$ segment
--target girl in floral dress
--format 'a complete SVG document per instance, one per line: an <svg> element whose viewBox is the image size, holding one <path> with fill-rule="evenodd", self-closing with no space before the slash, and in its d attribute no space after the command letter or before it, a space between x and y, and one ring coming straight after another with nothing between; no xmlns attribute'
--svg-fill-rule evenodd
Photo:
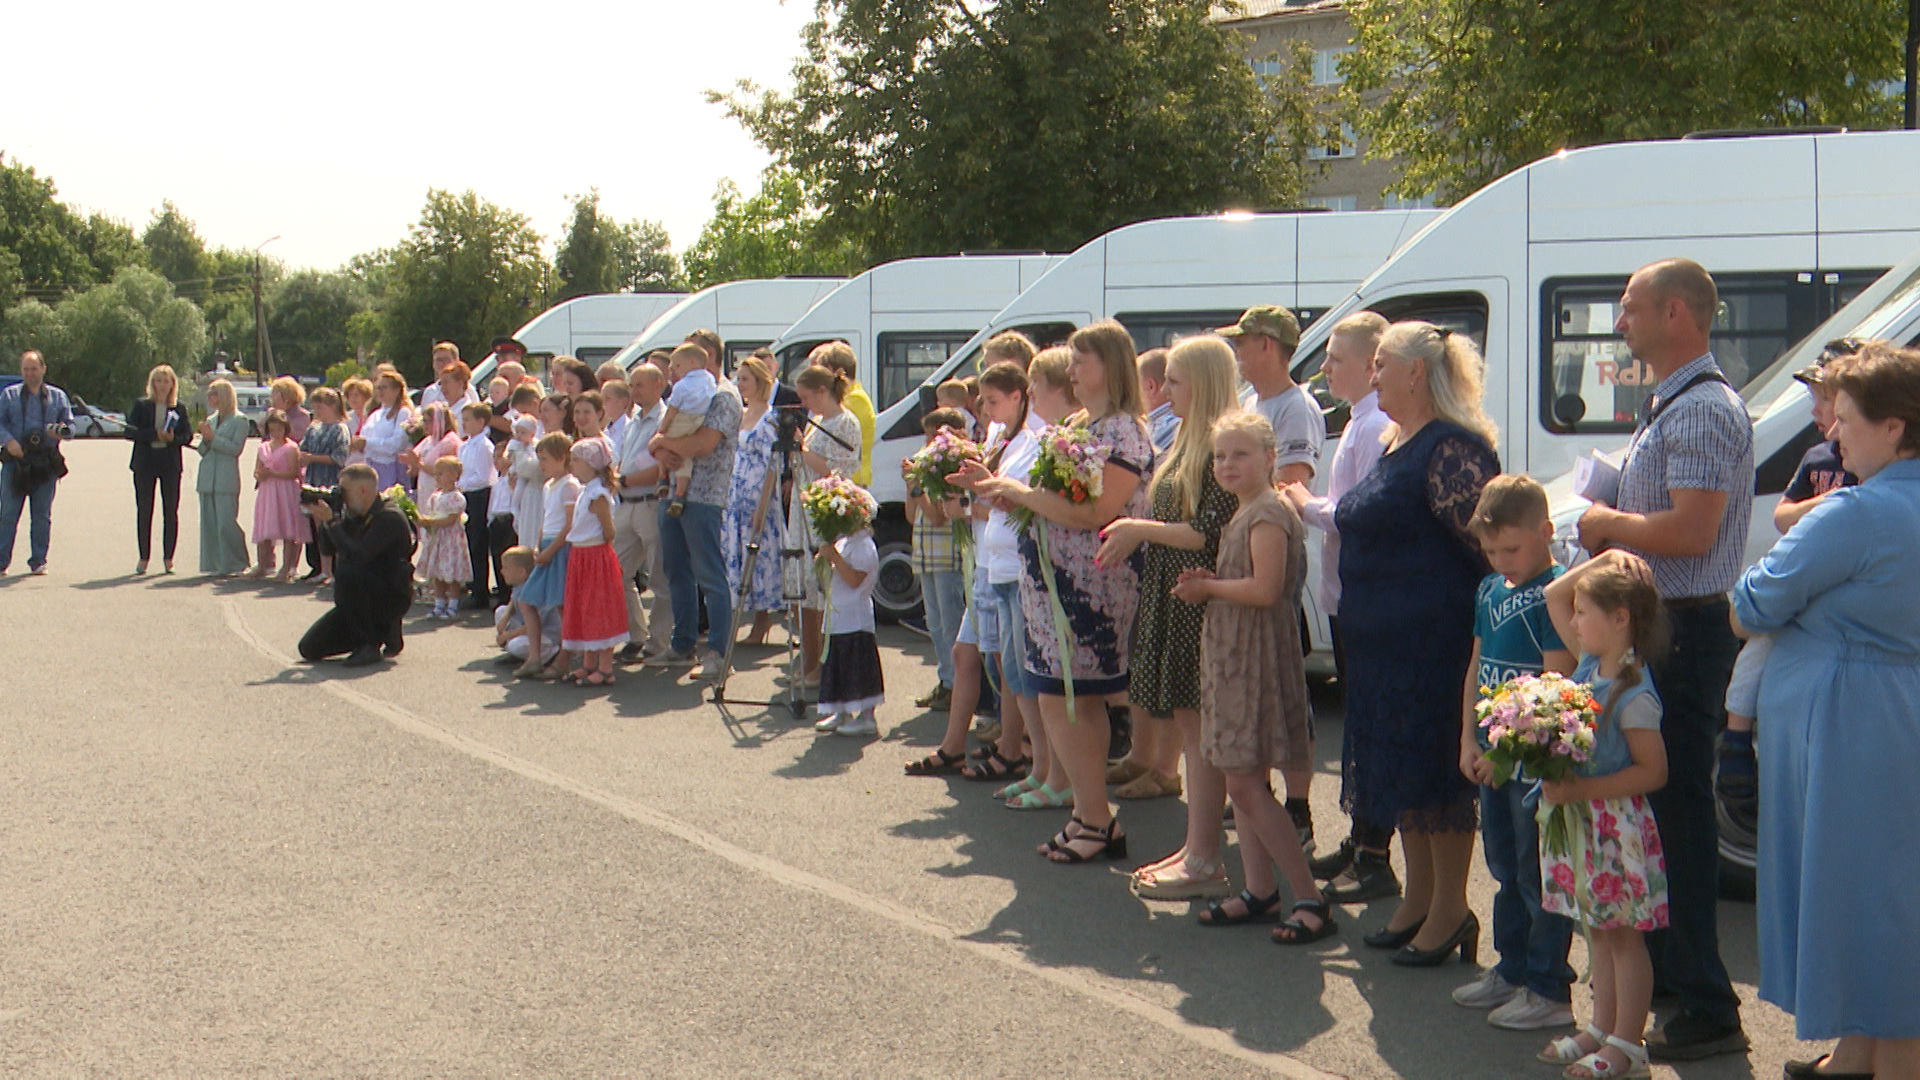
<svg viewBox="0 0 1920 1080"><path fill-rule="evenodd" d="M441 456L425 468L423 490L428 491L419 500L419 520L420 541L416 558L417 575L428 582L436 597L431 616L442 619L457 618L458 597L471 574L468 543L464 529L466 498L456 487L463 467L457 456Z"/></svg>
<svg viewBox="0 0 1920 1080"><path fill-rule="evenodd" d="M1602 710L1593 751L1577 778L1542 782L1542 797L1551 805L1586 804L1586 824L1563 852L1554 852L1541 840L1542 906L1546 911L1576 919L1590 929L1594 1018L1578 1036L1555 1039L1539 1056L1545 1062L1567 1065L1565 1077L1649 1076L1643 1036L1651 1003L1653 972L1643 934L1668 925L1666 873L1659 832L1646 795L1665 785L1668 767L1660 727L1662 706L1640 657L1665 655L1665 625L1649 567L1640 557L1614 549L1570 571L1546 588L1545 597L1556 631L1584 655L1572 678L1589 685Z"/></svg>
<svg viewBox="0 0 1920 1080"><path fill-rule="evenodd" d="M1154 465L1131 336L1119 323L1111 320L1077 330L1070 340L1070 377L1083 411L1068 418L1067 425L1083 428L1106 457L1099 497L1079 503L1011 477L989 475L983 464L971 463L955 477L981 498L1002 499L1033 514L1033 523L1020 542L1024 570L1019 593L1027 627L1027 656L1005 659L1026 664L1023 677L1037 693L1040 714L1053 752L1063 760L1075 798L1076 815L1040 852L1057 863L1080 863L1096 856L1124 858L1127 847L1105 795L1106 754L1110 733L1105 698L1126 693L1129 683L1128 640L1139 600L1141 559L1139 551L1109 567L1096 565L1101 529L1119 517L1144 518L1151 512L1145 478ZM1057 600L1068 624L1064 649L1053 612ZM1068 677L1073 681L1074 705L1070 714L1065 696ZM1046 536L1046 568L1036 539L1043 528ZM1050 593L1045 579L1051 575L1058 594Z"/></svg>

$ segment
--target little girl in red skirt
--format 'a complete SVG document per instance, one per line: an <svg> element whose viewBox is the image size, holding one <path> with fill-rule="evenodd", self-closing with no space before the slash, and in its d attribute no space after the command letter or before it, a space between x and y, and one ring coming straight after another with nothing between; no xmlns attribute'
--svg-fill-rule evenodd
<svg viewBox="0 0 1920 1080"><path fill-rule="evenodd" d="M579 666L566 680L584 685L611 685L614 681L612 650L628 642L628 619L619 564L610 541L614 531L612 518L613 482L610 455L603 441L588 439L573 444L569 470L583 483L566 538L570 552L566 572L562 622L562 648L579 656Z"/></svg>

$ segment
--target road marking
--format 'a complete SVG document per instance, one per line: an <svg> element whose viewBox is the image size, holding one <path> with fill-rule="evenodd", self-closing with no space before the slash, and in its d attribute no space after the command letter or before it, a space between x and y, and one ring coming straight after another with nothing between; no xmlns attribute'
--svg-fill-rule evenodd
<svg viewBox="0 0 1920 1080"><path fill-rule="evenodd" d="M1009 944L976 941L937 920L829 879L743 848L642 803L603 790L440 725L339 680L322 680L312 684L406 733L430 740L525 778L571 793L642 825L664 832L733 864L793 888L825 896L941 942L1046 981L1068 991L1127 1012L1192 1043L1294 1080L1339 1080L1334 1074L1322 1072L1292 1057L1245 1046L1223 1030L1193 1024L1166 1007L1094 981L1073 970L1048 967L1034 963ZM297 663L253 633L232 596L221 600L223 617L229 629L262 656L287 668Z"/></svg>

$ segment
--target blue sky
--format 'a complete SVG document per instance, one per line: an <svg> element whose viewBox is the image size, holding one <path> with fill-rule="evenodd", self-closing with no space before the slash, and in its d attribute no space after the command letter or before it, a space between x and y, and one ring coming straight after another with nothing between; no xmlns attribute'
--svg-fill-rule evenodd
<svg viewBox="0 0 1920 1080"><path fill-rule="evenodd" d="M267 251L297 266L335 267L357 252L394 243L417 216L428 187L466 189L526 214L551 241L558 236L571 196L597 186L609 214L662 220L679 250L696 238L722 176L752 190L767 157L701 95L744 78L784 88L812 3L765 0L427 4L414 0L343 0L330 4L179 2L143 4L80 2L12 5L7 15L7 88L0 96L0 151L54 178L65 201L144 227L164 197L183 208L211 244L248 248L278 234Z"/></svg>

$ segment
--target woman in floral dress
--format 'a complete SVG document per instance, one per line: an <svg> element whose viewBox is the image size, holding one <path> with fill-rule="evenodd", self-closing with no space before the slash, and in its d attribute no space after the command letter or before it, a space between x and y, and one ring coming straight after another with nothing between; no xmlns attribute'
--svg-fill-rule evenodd
<svg viewBox="0 0 1920 1080"><path fill-rule="evenodd" d="M776 415L769 405L772 382L771 371L759 357L749 357L740 362L733 379L743 398L743 421L728 502L724 512L721 540L731 592L738 597L754 517L769 469L777 467L772 450L776 432ZM754 613L753 629L746 642L753 645L764 642L774 615L782 609L780 557L782 517L776 486L758 538L759 548L752 584L745 601L745 609Z"/></svg>
<svg viewBox="0 0 1920 1080"><path fill-rule="evenodd" d="M1105 697L1128 692L1128 640L1139 600L1141 559L1139 551L1110 567L1096 566L1101 529L1118 517L1145 518L1150 510L1146 478L1154 465L1131 335L1112 320L1077 330L1070 340L1072 382L1085 411L1069 418L1068 425L1083 428L1107 457L1098 498L1078 504L1050 491L1033 489L1015 478L989 476L983 466L970 466L958 476L981 497L1001 499L1032 512L1035 521L1021 541L1025 569L1019 594L1029 630L1025 663L1050 743L1065 762L1077 810L1069 825L1039 850L1056 863L1078 863L1103 854L1112 860L1125 857L1127 845L1105 796L1105 760L1110 732ZM1065 649L1054 618L1056 598L1067 622ZM1043 527L1046 535L1046 567L1036 535ZM1050 595L1046 579L1050 573L1058 592ZM1069 678L1074 700L1070 713L1067 698Z"/></svg>

